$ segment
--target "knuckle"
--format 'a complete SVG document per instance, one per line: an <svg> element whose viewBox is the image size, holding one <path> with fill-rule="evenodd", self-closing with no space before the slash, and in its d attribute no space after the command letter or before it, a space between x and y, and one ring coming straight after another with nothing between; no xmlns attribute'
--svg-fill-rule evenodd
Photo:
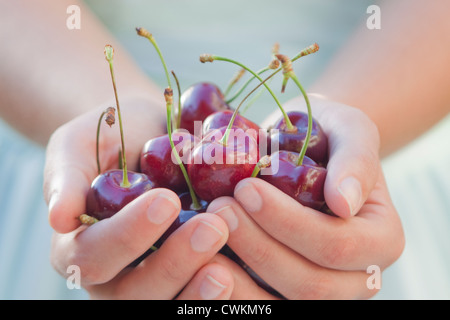
<svg viewBox="0 0 450 320"><path fill-rule="evenodd" d="M308 280L308 282L302 284L296 294L295 299L310 300L319 300L330 299L332 295L335 284L332 278L323 274L319 276L313 277L313 279Z"/></svg>
<svg viewBox="0 0 450 320"><path fill-rule="evenodd" d="M346 236L339 239L335 240L325 248L322 257L323 261L321 263L323 266L335 269L341 269L355 258L357 251L358 247L361 246L355 238L356 237Z"/></svg>
<svg viewBox="0 0 450 320"><path fill-rule="evenodd" d="M162 278L172 283L182 282L186 274L186 271L181 262L173 259L174 258L168 257L167 258L162 260L161 263L161 274Z"/></svg>
<svg viewBox="0 0 450 320"><path fill-rule="evenodd" d="M248 252L245 258L249 261L249 265L258 265L258 266L263 268L268 265L272 263L271 262L273 258L273 252L268 248L267 244L261 243L255 243L250 247Z"/></svg>
<svg viewBox="0 0 450 320"><path fill-rule="evenodd" d="M66 262L68 266L77 266L81 272L80 277L82 284L85 285L99 284L107 282L109 279L107 275L101 266L101 263L96 263L93 261L85 254L79 250L74 250L68 254Z"/></svg>

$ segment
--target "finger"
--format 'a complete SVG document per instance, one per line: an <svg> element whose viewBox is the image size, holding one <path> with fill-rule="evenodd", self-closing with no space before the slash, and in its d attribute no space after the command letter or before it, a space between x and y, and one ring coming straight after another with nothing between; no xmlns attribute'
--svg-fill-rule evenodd
<svg viewBox="0 0 450 320"><path fill-rule="evenodd" d="M378 129L368 116L359 109L329 101L320 95L310 94L315 116L320 123L328 138L329 148L329 161L327 165L327 176L324 189L325 197L327 205L336 215L346 218L357 214L359 210L368 197L378 178L380 139Z"/></svg>
<svg viewBox="0 0 450 320"><path fill-rule="evenodd" d="M66 233L74 230L80 225L77 217L85 212L85 196L92 182L98 174L96 159L96 130L99 117L106 106L102 106L74 119L56 130L52 136L47 147L44 175L44 197L49 207L49 223L57 233ZM128 120L124 121L124 131L128 134L124 137L127 143L126 155L129 170L136 170L141 149L147 138L161 132L160 124L148 127L148 123L153 123L157 117L149 111L149 101L139 99L126 99L128 108L122 110ZM108 127L103 121L102 128L99 138L99 144L100 152L99 157L102 171L118 167L118 158L120 146L120 137L119 126Z"/></svg>
<svg viewBox="0 0 450 320"><path fill-rule="evenodd" d="M156 252L154 252L140 263L136 268L114 283L116 290L121 296L129 298L160 299L173 299L189 282L200 268L207 264L226 242L228 237L228 231L226 223L219 217L211 214L203 213L193 217L186 222L171 235Z"/></svg>
<svg viewBox="0 0 450 320"><path fill-rule="evenodd" d="M49 223L54 230L59 233L66 233L75 230L80 224L77 218L81 214L85 213L86 194L92 182L98 173L97 172L96 158L95 154L96 146L95 135L87 137L82 135L79 131L74 130L74 128L88 128L87 131L95 133L95 123L88 118L95 119L93 112L91 116L84 115L64 125L54 132L50 140L46 152L46 160L44 172L44 196L49 208ZM112 159L117 159L117 148L111 147L101 151L101 159L105 159L102 164L109 167L112 163ZM101 137L101 142L107 139L112 140L111 133L105 132Z"/></svg>
<svg viewBox="0 0 450 320"><path fill-rule="evenodd" d="M325 133L327 134L329 141L329 161L327 167L327 175L324 188L326 203L335 214L345 218L356 215L374 187L378 177L379 155L379 137L378 130L365 114L359 110L346 107L335 114L333 118L327 118L322 121Z"/></svg>
<svg viewBox="0 0 450 320"><path fill-rule="evenodd" d="M221 254L217 254L211 261L218 263L226 268L232 275L234 280L234 284L232 293L230 299L233 300L271 300L275 299L278 300L279 298L274 296L269 293L256 283L244 269L234 261L228 257Z"/></svg>
<svg viewBox="0 0 450 320"><path fill-rule="evenodd" d="M246 212L250 215L255 222L274 238L315 263L328 268L347 270L362 270L374 262L383 267L392 262L392 257L397 255L396 248L391 241L397 241L401 232L401 226L395 215L395 210L390 202L385 186L380 182L370 201L369 205L357 216L352 219L342 219L327 215L302 205L270 184L260 179L251 178L241 181L235 188L235 198Z"/></svg>
<svg viewBox="0 0 450 320"><path fill-rule="evenodd" d="M232 221L229 239L227 243L234 252L258 275L269 285L283 296L289 299L348 299L360 298L372 294L366 285L367 275L364 271L341 271L324 268L310 261L276 240L266 233L253 221L233 198L223 197L213 201L208 209L212 210L226 221Z"/></svg>
<svg viewBox="0 0 450 320"><path fill-rule="evenodd" d="M233 276L227 268L217 263L210 263L200 269L189 283L177 297L178 300L220 300L229 299L233 290L234 281Z"/></svg>
<svg viewBox="0 0 450 320"><path fill-rule="evenodd" d="M373 187L378 177L379 149L380 141L378 129L372 121L360 110L325 99L322 95L308 94L311 105L313 115L319 122L328 139L329 151L329 161L327 165L328 171L324 189L325 199L328 206L337 216L347 218L358 213ZM289 101L286 105L286 110L299 110L306 111L305 100L301 97ZM273 121L273 117L269 117L268 121Z"/></svg>
<svg viewBox="0 0 450 320"><path fill-rule="evenodd" d="M145 193L128 204L120 211L110 218L102 220L87 228L83 227L74 232L56 236L53 242L52 263L59 272L63 274L69 265L76 265L80 268L82 285L87 286L107 282L113 278L123 269L147 251L159 238L176 218L180 210L180 203L176 194L166 189L154 189Z"/></svg>

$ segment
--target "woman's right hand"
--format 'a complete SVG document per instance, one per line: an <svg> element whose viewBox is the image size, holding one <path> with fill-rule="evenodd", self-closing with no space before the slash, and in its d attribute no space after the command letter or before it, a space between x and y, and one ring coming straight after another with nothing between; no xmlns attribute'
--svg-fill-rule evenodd
<svg viewBox="0 0 450 320"><path fill-rule="evenodd" d="M69 266L79 267L81 284L94 299L222 299L230 297L233 287L233 277L227 269L218 263L209 262L228 240L227 224L218 216L207 213L192 218L169 237L159 249L151 254L135 267L127 267L149 249L159 238L176 218L181 208L178 196L168 189L156 188L138 197L109 219L102 220L88 227L80 224L78 217L85 212L86 193L97 174L95 151L97 120L104 108L100 108L78 117L56 130L48 144L44 177L44 193L49 209L49 221L55 232L52 242L51 261L55 269L64 277L70 276ZM128 167L136 171L140 152L145 142L150 138L164 132L157 119L149 104L160 102L136 100L124 100L122 110ZM117 166L120 137L117 124L111 128L102 128L100 135L100 160L103 171Z"/></svg>

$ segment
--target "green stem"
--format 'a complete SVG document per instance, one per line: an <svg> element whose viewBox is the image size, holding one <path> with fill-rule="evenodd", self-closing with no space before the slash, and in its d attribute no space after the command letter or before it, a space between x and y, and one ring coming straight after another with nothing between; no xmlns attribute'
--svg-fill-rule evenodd
<svg viewBox="0 0 450 320"><path fill-rule="evenodd" d="M223 94L224 94L224 97L227 97L229 94L234 85L241 79L245 72L245 69L240 69L234 76L230 81L226 89ZM228 104L228 101L227 102Z"/></svg>
<svg viewBox="0 0 450 320"><path fill-rule="evenodd" d="M299 156L297 163L298 166L302 165L304 157L306 153L311 136L312 128L312 112L310 102L308 97L306 93L295 74L291 74L291 79L293 80L300 90L305 100L307 106L308 116L308 124L307 133L301 150Z"/></svg>
<svg viewBox="0 0 450 320"><path fill-rule="evenodd" d="M99 157L99 140L101 123L103 118L106 113L106 111L103 111L100 116L98 121L96 137L96 159L97 163L98 173L99 175L101 173L101 169Z"/></svg>
<svg viewBox="0 0 450 320"><path fill-rule="evenodd" d="M262 78L256 73L252 70L241 63L232 59L214 55L210 57L214 60L224 61L232 63L237 65L243 68L249 72L261 82L263 82ZM271 95L280 109L286 122L287 130L293 130L294 128L289 118L281 105L281 104L277 97L266 83L264 83L264 85Z"/></svg>
<svg viewBox="0 0 450 320"><path fill-rule="evenodd" d="M126 153L123 130L122 120L120 108L115 79L112 61L113 59L113 50L111 46L105 46L105 52L106 58L109 64L112 81L117 108L118 115L121 140L122 149L123 177L121 184L121 187L127 188L131 186L128 179L127 169L127 165L125 153Z"/></svg>
<svg viewBox="0 0 450 320"><path fill-rule="evenodd" d="M244 115L248 110L260 97L263 92L264 88L261 88L257 94L252 98L242 110L241 113L241 115ZM259 87L261 84L261 83L257 86ZM270 84L270 80L268 83ZM273 75L269 76L272 77L272 76Z"/></svg>
<svg viewBox="0 0 450 320"><path fill-rule="evenodd" d="M290 60L293 62L304 56L308 55L317 51L318 51L319 48L317 44L312 44L314 45L309 46L301 51L295 56ZM225 101L229 104L237 98L245 89L252 80L254 80L255 76L253 76L244 83L234 96ZM257 72L258 76L259 75L271 69L269 67L265 67ZM281 66L272 74L276 74L282 70Z"/></svg>
<svg viewBox="0 0 450 320"><path fill-rule="evenodd" d="M174 143L172 138L171 117L172 103L166 98L167 120L167 129L170 143L172 151L176 158L178 164L186 181L192 201L193 210L194 209L200 209L201 207L200 203L195 193L191 183L185 167L177 151L176 151Z"/></svg>
<svg viewBox="0 0 450 320"><path fill-rule="evenodd" d="M170 80L170 78L168 70L162 54L160 49L156 41L153 36L153 35L143 28L136 28L138 35L142 36L148 39L154 47L161 61L164 68L165 73L167 81L169 87L172 88Z"/></svg>
<svg viewBox="0 0 450 320"><path fill-rule="evenodd" d="M265 168L271 165L271 159L269 155L265 155L259 160L254 169L251 175L251 177L256 177L259 173L262 168Z"/></svg>
<svg viewBox="0 0 450 320"><path fill-rule="evenodd" d="M224 135L220 141L223 145L227 145L229 134L234 122L239 110L244 102L262 85L264 85L268 80L272 78L275 74L273 73L268 77L261 82L245 96L233 113L232 118L231 118Z"/></svg>
<svg viewBox="0 0 450 320"><path fill-rule="evenodd" d="M179 81L174 71L171 71L174 78L176 82L178 94L178 110L177 117L174 121L175 125L174 126L174 130L176 130L178 128L180 128L181 122L181 90L180 86Z"/></svg>
<svg viewBox="0 0 450 320"><path fill-rule="evenodd" d="M146 30L142 28L136 28L138 35L142 36L148 39L152 44L156 50L159 56L165 72L167 80L168 86L165 91L164 94L166 100L167 124L166 122L169 140L171 147L172 151L176 158L178 164L180 168L188 186L190 195L192 200L192 204L194 209L200 209L201 206L195 193L191 183L185 167L175 147L172 137L172 123L171 125L173 102L173 94L168 69L162 54L155 40L152 35ZM172 73L176 80L176 77L172 71ZM181 112L178 113L181 115Z"/></svg>
<svg viewBox="0 0 450 320"><path fill-rule="evenodd" d="M239 88L239 89L232 97L226 100L226 103L229 104L235 100L246 88L255 78L255 76L254 76L250 78ZM269 70L269 68L267 67L257 71L258 76Z"/></svg>

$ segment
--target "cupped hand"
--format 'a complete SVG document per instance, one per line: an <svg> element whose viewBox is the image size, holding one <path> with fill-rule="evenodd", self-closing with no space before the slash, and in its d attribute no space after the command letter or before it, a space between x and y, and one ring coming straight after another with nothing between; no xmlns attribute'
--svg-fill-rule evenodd
<svg viewBox="0 0 450 320"><path fill-rule="evenodd" d="M47 149L44 179L44 194L49 207L49 221L55 231L52 242L51 261L55 269L64 277L69 277L68 267L77 266L81 272L80 277L81 283L93 299L223 299L229 297L233 288L233 277L226 268L211 259L226 242L228 235L227 225L220 217L205 213L192 218L169 237L162 246L148 256L135 267L128 267L148 251L176 218L181 208L180 200L175 193L167 189L155 188L139 196L110 218L102 220L88 227L80 224L78 217L85 212L86 194L97 173L96 152L96 127L99 116L106 107L102 107L82 115L61 127L53 134ZM148 139L164 132L164 112L158 112L156 106L160 105L160 111L165 110L161 102L138 99L125 99L121 104L126 146L126 155L129 170L136 170L141 149ZM117 168L120 142L119 128L117 123L113 128L102 126L100 137L100 160L102 171Z"/></svg>
<svg viewBox="0 0 450 320"><path fill-rule="evenodd" d="M324 190L327 204L336 216L325 214L302 205L270 184L258 178L245 179L236 186L234 197L223 197L212 202L207 211L216 214L226 221L230 232L227 244L246 264L268 284L287 299L364 299L372 297L379 288L370 285L368 266L374 266L382 271L399 257L404 247L404 234L397 212L391 201L381 168L378 154L379 144L378 131L370 119L357 109L329 101L320 96L310 95L314 115L321 124L328 137L329 145L329 160ZM220 255L217 260L232 270L236 279L232 298L253 298L258 299L275 298L259 288L235 263ZM287 108L300 110L303 105L301 100L293 100Z"/></svg>

